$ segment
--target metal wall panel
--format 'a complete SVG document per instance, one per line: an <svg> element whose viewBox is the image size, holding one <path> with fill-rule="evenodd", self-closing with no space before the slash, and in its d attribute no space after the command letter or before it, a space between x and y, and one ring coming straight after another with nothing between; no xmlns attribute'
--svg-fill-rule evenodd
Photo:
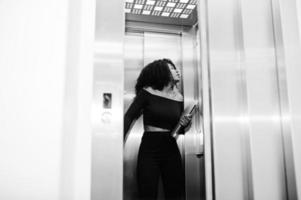
<svg viewBox="0 0 301 200"><path fill-rule="evenodd" d="M208 14L209 58L209 80L210 94L211 114L211 118L212 138L211 145L213 145L213 153L214 177L215 185L213 198L226 200L241 199L247 199L248 195L245 184L246 182L244 170L244 140L243 136L247 133L245 121L244 105L245 101L243 84L240 71L240 49L241 43L239 24L239 19L236 0L224 1L212 0L208 2ZM205 137L206 141L210 138ZM207 97L204 101L208 101ZM208 117L206 114L204 117Z"/></svg>
<svg viewBox="0 0 301 200"><path fill-rule="evenodd" d="M213 143L212 125L211 92L210 84L211 82L210 78L209 51L209 47L208 43L209 39L208 32L208 6L207 1L199 1L198 8L198 38L197 49L199 49L198 56L200 66L201 70L201 77L199 81L201 85L200 90L201 88L200 94L202 98L202 104L203 132L204 158L205 166L204 164L205 176L205 195L207 200L211 200L215 198L214 170L213 168L214 164L213 159Z"/></svg>
<svg viewBox="0 0 301 200"><path fill-rule="evenodd" d="M277 73L272 12L271 0L255 0L253 1L242 1L241 7L242 11L244 53L243 64L243 70L245 70L245 75L247 90L247 105L250 139L251 166L253 195L253 199L269 199L282 200L287 199L287 195L285 174L284 155L282 140L281 117L278 86ZM269 186L268 191L264 186Z"/></svg>
<svg viewBox="0 0 301 200"><path fill-rule="evenodd" d="M272 0L274 25L274 30L276 46L277 60L278 78L280 97L282 119L283 141L285 153L286 174L288 195L289 199L299 199L301 196L301 151L300 145L301 139L300 134L301 128L300 124L301 106L301 96L299 90L301 69L300 67L301 63L300 54L301 50L300 43L300 34L298 34L298 17L296 7L296 1L292 0L287 1L279 0Z"/></svg>
<svg viewBox="0 0 301 200"><path fill-rule="evenodd" d="M92 175L91 196L92 200L100 199L113 200L118 200L122 199L123 191L123 105L123 80L124 76L123 55L124 17L124 5L122 0L113 0L107 1L97 0L96 5L95 47L94 60L93 91L92 114L92 126L93 130L92 139Z"/></svg>
<svg viewBox="0 0 301 200"><path fill-rule="evenodd" d="M300 149L295 145L300 139L296 133L299 129L300 103L300 96L296 89L299 82L296 74L300 73L300 56L297 56L300 51L300 40L297 28L297 18L295 6L295 1L270 0L260 1L253 1L235 0L222 3L214 0L201 3L199 9L208 13L200 16L199 22L204 20L208 23L200 23L207 31L200 31L201 43L201 48L208 52L201 52L204 74L204 104L210 107L204 107L205 135L205 144L212 144L213 155L212 164L214 169L212 173L213 181L213 199L297 199L299 179L298 172L300 164ZM206 131L211 132L212 138L206 137ZM205 172L210 172L209 165Z"/></svg>
<svg viewBox="0 0 301 200"><path fill-rule="evenodd" d="M184 148L185 146L185 166L186 188L186 200L205 199L204 167L203 146L203 142L202 119L200 109L202 107L201 94L201 70L199 65L197 53L198 43L196 35L197 32L195 26L189 29L182 32L182 45L183 83L184 107L187 108L196 103L199 107L196 112L192 120L192 125L189 131L185 133Z"/></svg>
<svg viewBox="0 0 301 200"><path fill-rule="evenodd" d="M125 82L124 89L124 113L127 109L135 96L135 87L136 81L141 71L144 66L144 38L143 33L134 33L126 32L125 36L124 45L125 76L124 80ZM124 187L123 185L124 193L124 200L135 200L138 196L136 176L136 170L138 151L141 139L143 132L143 125L142 116L138 119L137 119L128 136L127 139L124 150Z"/></svg>
<svg viewBox="0 0 301 200"><path fill-rule="evenodd" d="M299 29L298 27L299 33L299 38L301 38L301 0L296 0L297 15L298 25Z"/></svg>
<svg viewBox="0 0 301 200"><path fill-rule="evenodd" d="M146 64L151 62L155 60L156 59L167 58L171 59L179 70L182 70L182 66L181 47L181 39L180 35L169 34L159 33L153 33L147 32L149 33L145 33L144 54L144 63Z"/></svg>

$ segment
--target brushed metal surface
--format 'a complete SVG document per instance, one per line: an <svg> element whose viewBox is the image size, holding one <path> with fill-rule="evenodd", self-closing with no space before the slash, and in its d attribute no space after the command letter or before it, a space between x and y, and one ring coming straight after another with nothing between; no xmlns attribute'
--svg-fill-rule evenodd
<svg viewBox="0 0 301 200"><path fill-rule="evenodd" d="M283 117L281 113L284 105L280 101L281 92L278 87L283 87L278 79L285 74L279 72L275 60L281 61L276 53L273 22L281 23L281 19L273 19L271 1L245 1L235 0L225 3L212 0L203 5L206 9L208 15L202 17L207 19L207 26L203 25L207 29L208 39L208 62L204 63L208 87L206 88L204 102L211 107L204 113L205 120L205 136L207 130L212 132L212 138L211 143L213 152L213 199L287 199L286 165L284 161L283 124ZM269 185L268 189L263 185Z"/></svg>
<svg viewBox="0 0 301 200"><path fill-rule="evenodd" d="M244 58L243 62L245 71L246 84L247 88L248 114L250 138L250 145L251 161L250 165L252 176L252 193L254 199L287 199L284 158L282 139L281 118L277 74L277 70L273 26L272 9L270 0L266 0L260 1L256 0L251 2L241 2L244 52ZM265 185L269 185L269 190L265 189Z"/></svg>
<svg viewBox="0 0 301 200"><path fill-rule="evenodd" d="M125 71L124 83L125 81L124 90L124 113L127 109L135 96L135 87L136 81L141 71L144 66L144 38L143 34L139 33L134 33L126 32L125 35L124 46L125 51L124 55ZM138 196L136 176L136 171L138 151L141 139L143 132L143 126L142 117L140 117L135 123L130 132L128 136L125 144L124 153L124 178L123 182L124 184L123 188L124 200L135 200Z"/></svg>
<svg viewBox="0 0 301 200"><path fill-rule="evenodd" d="M237 13L237 5L235 0L231 1L223 2L213 0L207 2L208 24L208 61L209 63L208 74L210 101L212 141L211 140L214 168L214 184L213 199L245 199L244 182L244 166L242 148L243 139L242 134L245 130L245 125L242 121L242 109L241 86L240 68L237 35L236 21ZM208 117L207 113L204 117ZM204 107L204 110L208 108Z"/></svg>
<svg viewBox="0 0 301 200"><path fill-rule="evenodd" d="M274 32L274 36L276 48L276 55L278 86L280 103L282 132L284 151L284 157L288 197L288 199L299 199L301 196L301 191L300 187L301 181L300 169L301 159L300 161L301 150L296 143L300 143L301 139L299 132L300 128L300 120L301 110L300 101L301 97L299 92L297 92L298 85L300 85L300 80L296 77L301 73L300 66L301 61L299 56L301 51L300 44L300 32L298 35L298 30L300 31L300 16L300 7L295 8L296 4L300 6L300 1L285 1L271 0L272 8Z"/></svg>
<svg viewBox="0 0 301 200"><path fill-rule="evenodd" d="M92 200L102 199L111 200L121 200L123 195L123 105L123 79L124 75L123 56L124 21L123 4L123 0L112 0L108 1L96 0L96 17L95 32L93 86L92 119L92 154L91 197ZM112 98L111 101L111 108L107 108L103 106L103 98L104 93L110 93ZM111 11L114 7L114 12Z"/></svg>
<svg viewBox="0 0 301 200"><path fill-rule="evenodd" d="M202 99L202 109L201 109L203 125L203 130L204 160L205 164L204 168L205 172L205 192L206 200L210 200L215 199L215 183L214 166L213 143L212 115L212 99L211 90L210 83L211 85L210 66L209 42L208 25L208 2L206 1L199 1L198 8L198 31L197 35L198 39L198 44L197 42L199 52L197 54L201 69L201 73L200 84L201 84L200 91L200 95Z"/></svg>
<svg viewBox="0 0 301 200"><path fill-rule="evenodd" d="M184 146L185 152L185 166L186 188L186 200L205 199L205 182L204 178L205 174L204 165L204 157L202 156L203 152L203 140L202 121L200 109L202 105L200 89L201 85L201 77L200 73L201 69L197 58L197 47L198 49L197 40L197 31L195 27L189 29L182 32L182 58L183 68L182 72L183 80L184 108L188 108L195 103L199 106L192 121L192 126L190 130L185 134Z"/></svg>

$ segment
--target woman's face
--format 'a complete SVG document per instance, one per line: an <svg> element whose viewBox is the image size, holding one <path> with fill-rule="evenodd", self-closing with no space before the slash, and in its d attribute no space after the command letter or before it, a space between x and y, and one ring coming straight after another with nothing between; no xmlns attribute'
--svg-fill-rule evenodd
<svg viewBox="0 0 301 200"><path fill-rule="evenodd" d="M181 77L179 70L175 68L175 67L170 64L168 64L169 69L171 73L172 77L175 82L179 82Z"/></svg>

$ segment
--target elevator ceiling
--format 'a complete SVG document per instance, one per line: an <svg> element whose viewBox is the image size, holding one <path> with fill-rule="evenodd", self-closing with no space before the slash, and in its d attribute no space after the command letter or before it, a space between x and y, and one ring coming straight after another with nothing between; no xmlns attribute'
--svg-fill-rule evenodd
<svg viewBox="0 0 301 200"><path fill-rule="evenodd" d="M125 5L126 21L134 21L155 23L162 24L169 24L187 26L191 26L195 24L197 20L197 15L196 8L197 0L125 0Z"/></svg>

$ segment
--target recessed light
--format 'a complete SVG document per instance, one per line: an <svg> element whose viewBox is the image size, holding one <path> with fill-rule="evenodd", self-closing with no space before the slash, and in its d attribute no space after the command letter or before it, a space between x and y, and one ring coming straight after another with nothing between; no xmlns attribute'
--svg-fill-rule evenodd
<svg viewBox="0 0 301 200"><path fill-rule="evenodd" d="M181 3L188 3L189 0L180 0Z"/></svg>
<svg viewBox="0 0 301 200"><path fill-rule="evenodd" d="M185 14L183 14L179 17L182 18L188 18L189 15Z"/></svg>
<svg viewBox="0 0 301 200"><path fill-rule="evenodd" d="M155 7L154 10L157 11L162 11L163 7Z"/></svg>
<svg viewBox="0 0 301 200"><path fill-rule="evenodd" d="M183 9L174 9L174 11L172 12L177 13L181 13Z"/></svg>
<svg viewBox="0 0 301 200"><path fill-rule="evenodd" d="M131 9L127 9L126 7L125 12L126 13L130 13L131 11Z"/></svg>
<svg viewBox="0 0 301 200"><path fill-rule="evenodd" d="M135 1L133 0L125 0L125 2L133 3Z"/></svg>
<svg viewBox="0 0 301 200"><path fill-rule="evenodd" d="M162 16L167 17L171 14L167 12L164 12L160 15Z"/></svg>
<svg viewBox="0 0 301 200"><path fill-rule="evenodd" d="M176 3L168 2L166 6L169 7L175 7Z"/></svg>
<svg viewBox="0 0 301 200"><path fill-rule="evenodd" d="M155 3L155 1L153 0L147 0L146 4L149 5L154 5Z"/></svg>
<svg viewBox="0 0 301 200"><path fill-rule="evenodd" d="M193 5L189 4L189 6L188 4L186 8L189 9L193 9L197 6L195 5Z"/></svg>
<svg viewBox="0 0 301 200"><path fill-rule="evenodd" d="M143 5L137 4L135 4L134 7L136 9L142 9Z"/></svg>
<svg viewBox="0 0 301 200"><path fill-rule="evenodd" d="M146 15L150 15L150 12L152 11L147 10L143 10L142 14Z"/></svg>

